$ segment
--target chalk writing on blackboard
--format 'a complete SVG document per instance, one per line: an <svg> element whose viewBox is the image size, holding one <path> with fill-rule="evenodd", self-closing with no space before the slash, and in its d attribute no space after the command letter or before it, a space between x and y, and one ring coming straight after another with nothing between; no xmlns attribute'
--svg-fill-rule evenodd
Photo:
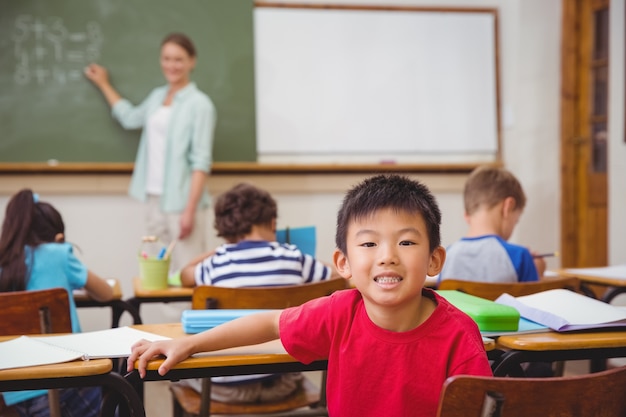
<svg viewBox="0 0 626 417"><path fill-rule="evenodd" d="M50 17L42 18L25 14L16 17L11 37L13 44L15 63L13 75L14 82L18 85L23 86L34 84L40 85L50 83L64 84L83 80L82 72L85 65L98 59L103 41L102 30L97 22L90 21L85 23L84 30L70 31L60 17Z"/></svg>

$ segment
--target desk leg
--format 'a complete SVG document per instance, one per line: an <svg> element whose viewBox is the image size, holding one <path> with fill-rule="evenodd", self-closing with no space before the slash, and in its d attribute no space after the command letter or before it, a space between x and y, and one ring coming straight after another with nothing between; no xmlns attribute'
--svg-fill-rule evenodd
<svg viewBox="0 0 626 417"><path fill-rule="evenodd" d="M119 322L123 313L126 311L132 316L133 320L133 324L143 324L137 307L127 301L121 300L115 300L111 302L112 314L112 328L116 328L119 327Z"/></svg>
<svg viewBox="0 0 626 417"><path fill-rule="evenodd" d="M142 396L140 396L133 381L112 372L107 380L101 386L108 388L104 393L101 410L101 417L114 417L116 408L119 404L119 417L145 417L145 410L143 405ZM120 402L120 396L124 401Z"/></svg>
<svg viewBox="0 0 626 417"><path fill-rule="evenodd" d="M621 294L626 292L626 287L609 287L606 291L602 298L602 301L609 303L617 296Z"/></svg>

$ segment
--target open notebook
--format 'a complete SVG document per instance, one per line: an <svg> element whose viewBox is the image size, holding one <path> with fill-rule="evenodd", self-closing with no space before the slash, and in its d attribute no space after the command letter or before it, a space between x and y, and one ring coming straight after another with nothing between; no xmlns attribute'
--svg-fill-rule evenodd
<svg viewBox="0 0 626 417"><path fill-rule="evenodd" d="M495 302L516 308L524 318L544 325L556 331L563 332L577 330L609 328L620 328L626 330L626 310L587 296L565 289L555 289L524 296L514 297L509 294L503 294Z"/></svg>
<svg viewBox="0 0 626 417"><path fill-rule="evenodd" d="M0 369L7 369L50 364L66 362L79 359L117 358L128 357L131 352L131 346L141 339L153 341L170 339L166 337L128 327L122 327L106 330L54 336L24 336L0 343Z"/></svg>

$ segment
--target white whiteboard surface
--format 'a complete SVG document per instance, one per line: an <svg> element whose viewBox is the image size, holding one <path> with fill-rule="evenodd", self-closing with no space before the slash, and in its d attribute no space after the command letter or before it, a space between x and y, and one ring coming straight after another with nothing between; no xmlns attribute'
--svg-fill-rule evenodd
<svg viewBox="0 0 626 417"><path fill-rule="evenodd" d="M458 162L479 162L496 160L498 152L498 127L495 12L375 10L284 8L257 7L254 11L256 110L258 160L262 162Z"/></svg>

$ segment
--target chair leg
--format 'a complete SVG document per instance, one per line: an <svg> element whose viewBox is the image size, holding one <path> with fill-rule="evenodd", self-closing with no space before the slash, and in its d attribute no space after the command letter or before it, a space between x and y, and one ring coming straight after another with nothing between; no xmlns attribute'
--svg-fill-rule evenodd
<svg viewBox="0 0 626 417"><path fill-rule="evenodd" d="M554 376L557 377L561 377L564 375L565 361L558 361L554 363Z"/></svg>
<svg viewBox="0 0 626 417"><path fill-rule="evenodd" d="M48 390L48 398L50 413L50 417L62 417L60 405L60 392L56 389Z"/></svg>
<svg viewBox="0 0 626 417"><path fill-rule="evenodd" d="M176 399L174 395L172 395L173 411L173 417L183 417L184 412L182 408Z"/></svg>
<svg viewBox="0 0 626 417"><path fill-rule="evenodd" d="M209 417L211 412L210 408L211 404L211 378L202 378L201 402L198 417Z"/></svg>

